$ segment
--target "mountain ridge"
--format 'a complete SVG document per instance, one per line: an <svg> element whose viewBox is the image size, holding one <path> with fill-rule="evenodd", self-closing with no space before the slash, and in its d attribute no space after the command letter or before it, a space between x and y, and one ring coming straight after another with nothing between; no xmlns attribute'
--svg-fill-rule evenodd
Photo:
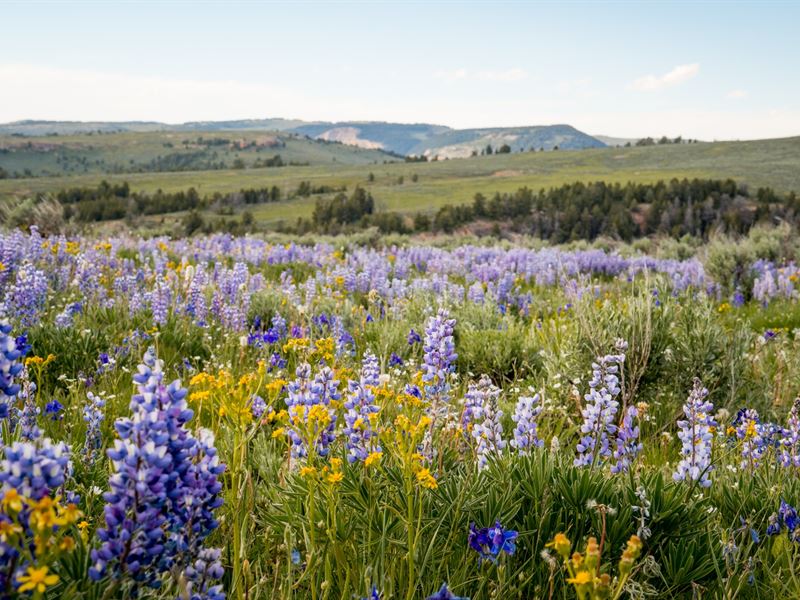
<svg viewBox="0 0 800 600"><path fill-rule="evenodd" d="M567 124L456 129L447 126L425 123L401 123L386 121L309 121L281 118L217 121L195 121L176 124L169 124L156 121L66 121L29 119L0 124L0 134L29 136L34 137L88 133L152 132L157 131L179 132L218 131L278 131L372 149L379 149L396 154L446 158L462 157L483 151L490 145L494 149L507 145L512 152L538 150L598 148L607 146L604 142Z"/></svg>

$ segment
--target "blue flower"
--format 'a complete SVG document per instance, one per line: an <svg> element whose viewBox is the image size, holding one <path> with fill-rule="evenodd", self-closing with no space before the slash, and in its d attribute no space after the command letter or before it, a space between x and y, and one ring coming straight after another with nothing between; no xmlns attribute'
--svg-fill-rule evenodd
<svg viewBox="0 0 800 600"><path fill-rule="evenodd" d="M477 529L475 522L471 524L468 540L470 547L478 553L481 560L490 560L495 563L502 552L512 556L515 552L516 548L515 541L518 536L518 532L511 530L505 530L497 520L494 526L480 529Z"/></svg>
<svg viewBox="0 0 800 600"><path fill-rule="evenodd" d="M448 588L447 584L443 583L439 591L434 594L427 597L426 600L470 600L466 597L455 596Z"/></svg>
<svg viewBox="0 0 800 600"><path fill-rule="evenodd" d="M45 414L51 415L51 420L55 421L60 420L64 417L61 413L64 407L59 401L54 399L45 405Z"/></svg>
<svg viewBox="0 0 800 600"><path fill-rule="evenodd" d="M407 339L408 345L413 345L413 344L422 342L421 336L412 328L409 332Z"/></svg>
<svg viewBox="0 0 800 600"><path fill-rule="evenodd" d="M392 353L389 360L389 366L394 367L394 366L401 367L403 366L404 362L402 358L398 355L396 353L392 352Z"/></svg>
<svg viewBox="0 0 800 600"><path fill-rule="evenodd" d="M375 585L373 585L372 588L370 595L367 597L361 599L363 600L382 600L384 596L380 593Z"/></svg>

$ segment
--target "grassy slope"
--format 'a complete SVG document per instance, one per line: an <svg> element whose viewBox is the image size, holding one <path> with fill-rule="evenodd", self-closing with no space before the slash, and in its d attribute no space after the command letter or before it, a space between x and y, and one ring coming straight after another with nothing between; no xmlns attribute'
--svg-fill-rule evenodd
<svg viewBox="0 0 800 600"><path fill-rule="evenodd" d="M73 135L27 138L0 135L0 148L8 147L15 148L12 152L0 153L0 165L8 172L21 172L28 167L34 174L77 175L105 173L121 170L135 170L135 165L145 165L156 158L175 154L202 155L198 160L218 162L223 161L229 166L239 157L249 166L258 158L265 160L279 153L284 161L322 165L380 163L391 158L384 153L338 144L326 143L274 132L200 132L119 133L100 135ZM250 141L268 138L279 138L286 146L254 148L239 150L225 146L182 145L183 140L196 141L199 136L208 139L244 140ZM61 163L55 161L59 155L64 158ZM29 143L34 147L26 148Z"/></svg>
<svg viewBox="0 0 800 600"><path fill-rule="evenodd" d="M524 185L537 189L575 181L646 182L677 177L729 177L746 182L753 187L770 186L780 191L800 190L800 137L777 140L715 143L635 148L611 148L565 152L525 153L426 163L404 163L349 166L337 163L336 167L321 166L194 172L131 174L115 176L86 175L71 177L0 181L0 198L15 194L57 190L65 186L94 185L102 178L119 181L128 180L134 190L154 191L159 188L170 192L194 186L203 194L232 191L244 188L277 185L287 190L295 188L302 180L353 187L358 184L370 188L380 208L410 212L432 210L443 204L468 202L477 191L488 195L498 191L513 191ZM256 218L267 223L309 215L315 202L311 199L253 207ZM375 181L368 184L369 172L374 173ZM411 183L412 174L418 174L419 182ZM396 182L401 175L406 180L402 186Z"/></svg>

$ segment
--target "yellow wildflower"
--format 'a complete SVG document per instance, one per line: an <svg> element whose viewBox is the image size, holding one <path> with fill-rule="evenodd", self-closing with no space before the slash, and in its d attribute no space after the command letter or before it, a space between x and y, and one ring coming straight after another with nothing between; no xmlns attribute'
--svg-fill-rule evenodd
<svg viewBox="0 0 800 600"><path fill-rule="evenodd" d="M380 463L382 458L383 454L382 452L371 452L366 458L364 462L365 467L369 467L376 463Z"/></svg>
<svg viewBox="0 0 800 600"><path fill-rule="evenodd" d="M584 585L589 583L593 580L592 576L589 572L584 570L579 572L572 578L568 578L565 582L576 585Z"/></svg>
<svg viewBox="0 0 800 600"><path fill-rule="evenodd" d="M23 592L34 591L42 595L46 591L47 587L55 585L59 580L59 576L54 574L48 575L49 568L45 566L38 568L32 566L27 569L25 574L17 576L17 580L20 584L18 591Z"/></svg>
<svg viewBox="0 0 800 600"><path fill-rule="evenodd" d="M428 468L423 468L417 471L416 476L418 483L423 487L430 489L436 489L438 486L437 482L433 475L430 472Z"/></svg>

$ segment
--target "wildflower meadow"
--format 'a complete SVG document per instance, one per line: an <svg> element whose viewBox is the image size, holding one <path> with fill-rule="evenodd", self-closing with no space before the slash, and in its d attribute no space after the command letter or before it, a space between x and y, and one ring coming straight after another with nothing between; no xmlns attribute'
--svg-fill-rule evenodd
<svg viewBox="0 0 800 600"><path fill-rule="evenodd" d="M757 232L742 244L713 241L705 247L527 247L516 245L365 243L346 238L312 244L222 234L188 239L43 236L34 228L0 233L0 597L219 600L449 599L800 598L800 337L799 268L783 250L778 234Z"/></svg>

